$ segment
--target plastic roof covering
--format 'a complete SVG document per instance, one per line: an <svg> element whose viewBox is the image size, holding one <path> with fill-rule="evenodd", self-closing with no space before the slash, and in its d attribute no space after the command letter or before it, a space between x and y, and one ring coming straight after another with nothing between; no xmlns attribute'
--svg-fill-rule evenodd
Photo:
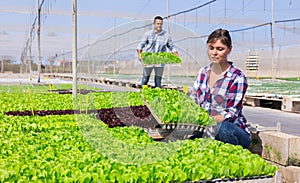
<svg viewBox="0 0 300 183"><path fill-rule="evenodd" d="M95 40L86 50L79 58L79 64L85 64L82 62L90 61L97 62L120 61L137 60L136 49L141 40L144 33L149 30L153 29L153 20L147 20L145 21L135 21L121 25L110 30L104 33ZM163 29L170 33L175 47L178 51L183 62L188 61L196 63L200 66L207 62L205 38L202 38L194 32L182 26L168 21L164 21Z"/></svg>

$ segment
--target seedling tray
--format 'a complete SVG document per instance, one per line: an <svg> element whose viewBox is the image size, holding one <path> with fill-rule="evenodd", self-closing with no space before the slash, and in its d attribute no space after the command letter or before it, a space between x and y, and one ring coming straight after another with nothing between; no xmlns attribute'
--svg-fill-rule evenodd
<svg viewBox="0 0 300 183"><path fill-rule="evenodd" d="M274 176L252 176L254 177L250 177L234 178L216 179L208 180L196 181L192 181L182 182L185 183L223 183L227 182L226 183L230 182L237 183L245 182L250 183L271 183L276 182Z"/></svg>
<svg viewBox="0 0 300 183"><path fill-rule="evenodd" d="M181 66L181 63L171 63L157 64L146 64L142 62L145 68L146 67L164 67L165 65L172 66Z"/></svg>
<svg viewBox="0 0 300 183"><path fill-rule="evenodd" d="M167 130L159 128L144 128L144 131L148 133L149 136L155 140L160 140L164 139L170 135L173 130Z"/></svg>
<svg viewBox="0 0 300 183"><path fill-rule="evenodd" d="M165 65L165 64L170 65L180 65L182 62L182 60L178 57L173 54L168 52L164 52L154 53L153 53L146 52L142 53L142 62L145 67L149 67L154 66L161 67Z"/></svg>
<svg viewBox="0 0 300 183"><path fill-rule="evenodd" d="M182 129L191 130L203 132L206 128L206 127L194 124L180 123L168 123L166 124L160 124L161 128L164 129Z"/></svg>
<svg viewBox="0 0 300 183"><path fill-rule="evenodd" d="M163 123L153 110L150 105L145 99L142 93L141 95L142 97L147 108L148 108L158 124L156 128L148 129L144 129L144 130L149 133L147 134L154 139L165 139L165 141L172 141L188 139L195 135L196 134L202 134L206 131L206 127L191 123Z"/></svg>

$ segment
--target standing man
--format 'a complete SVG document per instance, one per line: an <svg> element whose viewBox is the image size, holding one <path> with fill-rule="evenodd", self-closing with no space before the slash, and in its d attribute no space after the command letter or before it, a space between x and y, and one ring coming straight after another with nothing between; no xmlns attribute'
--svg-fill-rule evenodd
<svg viewBox="0 0 300 183"><path fill-rule="evenodd" d="M178 57L178 53L175 49L172 41L170 36L166 31L162 30L163 20L163 18L157 15L154 19L154 29L146 32L143 36L141 43L139 44L137 49L138 55L138 60L141 61L141 54L144 48L145 53L146 52L150 52L154 53L161 52L168 52L167 48L174 54ZM143 76L141 84L142 86L147 84L149 80L151 73L154 67L155 75L154 81L155 83L155 87L161 87L161 83L163 72L164 67L163 65L158 67L157 66L153 67L154 66L148 67L144 67L143 72Z"/></svg>

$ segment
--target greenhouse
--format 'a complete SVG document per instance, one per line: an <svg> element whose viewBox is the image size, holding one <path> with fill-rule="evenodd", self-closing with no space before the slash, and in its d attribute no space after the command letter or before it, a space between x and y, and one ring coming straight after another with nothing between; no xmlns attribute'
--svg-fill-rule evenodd
<svg viewBox="0 0 300 183"><path fill-rule="evenodd" d="M113 1L79 1L61 2L53 0L33 0L16 3L6 0L1 2L0 10L2 26L0 32L0 147L0 182L33 182L124 183L158 182L167 183L212 183L216 182L249 183L271 183L300 182L300 113L299 17L300 3L294 0L285 1L271 0L257 1L245 0L237 2L232 0L184 1L169 0L163 1L143 0Z"/></svg>

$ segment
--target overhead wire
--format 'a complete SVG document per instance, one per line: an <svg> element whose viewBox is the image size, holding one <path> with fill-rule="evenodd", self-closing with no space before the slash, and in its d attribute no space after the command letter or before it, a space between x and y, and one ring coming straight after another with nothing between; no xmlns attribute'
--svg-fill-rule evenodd
<svg viewBox="0 0 300 183"><path fill-rule="evenodd" d="M149 4L151 0L148 0L145 4L144 6L138 13L135 17L137 17L135 19L140 16L140 15L148 5Z"/></svg>
<svg viewBox="0 0 300 183"><path fill-rule="evenodd" d="M229 32L238 32L242 31L249 30L264 26L269 25L271 25L271 22L266 22L268 23L265 23L254 26L244 28L232 30L229 30Z"/></svg>
<svg viewBox="0 0 300 183"><path fill-rule="evenodd" d="M212 3L216 1L217 0L212 0L208 2L201 5L197 6L193 8L191 8L187 10L182 11L169 15L163 18L167 19L171 17L175 16L189 12L196 10Z"/></svg>
<svg viewBox="0 0 300 183"><path fill-rule="evenodd" d="M273 21L276 23L289 22L293 22L300 21L300 18L298 18L294 19L282 20Z"/></svg>
<svg viewBox="0 0 300 183"><path fill-rule="evenodd" d="M151 23L149 24L147 24L143 26L135 27L124 32L117 34L115 34L111 36L104 39L98 40L92 44L96 44L97 42L106 41L115 37L121 36L126 34L132 31L144 28L149 26L153 24ZM175 16L188 12L196 10L203 7L216 1L217 0L213 0L208 2L193 8L186 10L175 13L165 17L163 17L163 19L167 19L171 17Z"/></svg>
<svg viewBox="0 0 300 183"><path fill-rule="evenodd" d="M168 19L172 17L176 18L178 15L185 14L189 12L194 11L201 8L206 6L209 5L209 10L211 4L217 1L218 0L212 0L205 3L186 10L180 11L176 13L171 14L165 17L162 18L164 19ZM84 48L85 48L92 45L102 41L106 41L112 38L124 35L130 32L135 30L144 28L151 25L153 23L146 25L138 27L135 27L131 29L121 33L113 35L104 39L98 40L92 44L89 44L83 47ZM271 22L268 22L260 24L257 25L244 28L229 30L231 32L240 32L248 30L252 30L257 28L271 25ZM241 11L243 15L245 8L246 8L252 3L254 2L252 1L246 4L245 4L243 0L242 8L238 11ZM296 18L298 19L280 20L275 21L275 23L287 22L294 21L292 22L299 21L300 19L300 18ZM203 36L190 37L186 39L195 39L207 37L209 35L201 35ZM151 0L148 0L143 8L144 10ZM265 0L264 1L264 12L266 8L265 7ZM227 11L225 14L226 18L227 16ZM233 15L232 15L228 17L235 16ZM201 1L202 0L199 0L198 3ZM139 15L141 13L138 13L138 17ZM227 7L225 4L225 8ZM209 11L209 15L210 17L210 13Z"/></svg>
<svg viewBox="0 0 300 183"><path fill-rule="evenodd" d="M24 60L26 57L28 53L28 50L30 53L31 49L32 43L34 39L35 35L35 33L34 35L36 27L38 16L39 15L36 15L33 22L31 26L31 28L29 32L29 37L28 37L23 50L21 54L21 60ZM38 5L38 10L40 13L42 9L45 2L45 0L41 0L43 1ZM44 11L49 13L50 10L50 6L48 2L48 11ZM52 0L48 0L47 2L51 1ZM48 15L45 15L45 19L47 16Z"/></svg>
<svg viewBox="0 0 300 183"><path fill-rule="evenodd" d="M86 48L87 47L95 44L102 41L106 41L110 39L112 39L116 37L124 35L130 32L135 30L144 28L152 25L152 22L151 24L147 24L143 26L135 27L131 29L121 33L112 35L113 36L108 37L104 39L98 40L91 44L86 45L81 48L82 49ZM205 3L197 6L196 7L185 10L172 14L169 15L165 17L163 17L163 19L167 19L171 17L176 17L178 15L193 11L206 6L212 3L218 1L216 0L212 0L210 1ZM58 56L65 55L65 53L61 53L63 54L57 55ZM147 1L150 2L150 1L151 0ZM68 53L70 53L69 51Z"/></svg>

